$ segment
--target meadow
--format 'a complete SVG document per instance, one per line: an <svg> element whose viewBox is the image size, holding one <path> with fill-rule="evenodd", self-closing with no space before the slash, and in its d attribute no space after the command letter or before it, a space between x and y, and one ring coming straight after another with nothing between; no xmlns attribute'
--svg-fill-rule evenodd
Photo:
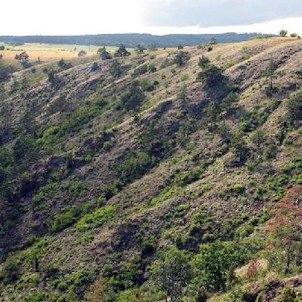
<svg viewBox="0 0 302 302"><path fill-rule="evenodd" d="M24 51L29 55L29 61L36 61L40 59L42 61L53 61L58 60L62 58L65 59L69 59L78 58L78 55L81 50L85 51L88 54L85 56L91 56L96 55L99 48L99 46L72 45L56 44L58 45L52 44L43 44L28 43L16 46L12 46L6 45L6 49L1 51L0 52L3 56L3 59L8 60L14 59L16 55ZM117 47L107 47L108 50L115 50Z"/></svg>

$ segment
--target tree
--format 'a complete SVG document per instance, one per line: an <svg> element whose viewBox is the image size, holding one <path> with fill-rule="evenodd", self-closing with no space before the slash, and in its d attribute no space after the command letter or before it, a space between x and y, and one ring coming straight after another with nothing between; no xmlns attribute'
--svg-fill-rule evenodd
<svg viewBox="0 0 302 302"><path fill-rule="evenodd" d="M176 55L174 59L174 63L178 66L180 67L186 64L190 59L190 54L187 52L183 51L179 51Z"/></svg>
<svg viewBox="0 0 302 302"><path fill-rule="evenodd" d="M296 124L298 122L302 120L302 90L300 90L289 99L287 106L288 113L289 115L289 119L292 124Z"/></svg>
<svg viewBox="0 0 302 302"><path fill-rule="evenodd" d="M213 37L212 37L209 42L209 45L213 45L217 44L217 40Z"/></svg>
<svg viewBox="0 0 302 302"><path fill-rule="evenodd" d="M201 58L199 58L199 64L198 64L200 68L204 68L208 67L208 66L210 62L210 60L205 56L203 54Z"/></svg>
<svg viewBox="0 0 302 302"><path fill-rule="evenodd" d="M16 60L20 61L20 63L24 66L22 67L27 68L31 66L31 64L29 62L29 55L24 51L19 54L16 54L15 57Z"/></svg>
<svg viewBox="0 0 302 302"><path fill-rule="evenodd" d="M98 52L97 52L100 56L102 60L105 60L112 59L112 58L111 54L107 51L105 46L103 47L98 49Z"/></svg>
<svg viewBox="0 0 302 302"><path fill-rule="evenodd" d="M302 212L301 205L302 185L294 185L287 193L275 206L270 213L272 217L268 223L269 229L275 236L276 240L273 244L283 252L279 253L282 259L283 273L289 273L293 264L301 267L301 250L302 246L301 239L302 229L301 222Z"/></svg>
<svg viewBox="0 0 302 302"><path fill-rule="evenodd" d="M212 128L215 126L216 122L218 119L221 112L221 110L217 102L212 101L204 110L204 112L206 115L207 121L208 123L211 127Z"/></svg>
<svg viewBox="0 0 302 302"><path fill-rule="evenodd" d="M248 257L245 246L238 246L238 244L233 242L223 242L217 241L211 244L205 244L201 245L201 253L196 256L193 260L195 275L194 283L199 287L204 286L207 291L212 292L216 292L225 289L228 278L229 273L232 268L244 263Z"/></svg>
<svg viewBox="0 0 302 302"><path fill-rule="evenodd" d="M0 50L2 50L0 51L5 50L5 46L4 45L0 45Z"/></svg>
<svg viewBox="0 0 302 302"><path fill-rule="evenodd" d="M87 56L87 52L83 50L80 50L78 53L78 57L82 57Z"/></svg>
<svg viewBox="0 0 302 302"><path fill-rule="evenodd" d="M135 50L138 54L143 54L146 49L142 46L139 44L138 44Z"/></svg>
<svg viewBox="0 0 302 302"><path fill-rule="evenodd" d="M120 77L122 75L123 71L121 64L117 61L113 61L113 62L110 68L110 72L113 77L116 78Z"/></svg>
<svg viewBox="0 0 302 302"><path fill-rule="evenodd" d="M161 255L160 259L152 265L152 278L159 290L161 290L166 293L166 301L168 301L168 297L170 297L171 301L177 301L181 297L183 293L183 289L187 286L192 276L192 271L188 256L185 251L181 251L174 247L165 253Z"/></svg>
<svg viewBox="0 0 302 302"><path fill-rule="evenodd" d="M275 79L275 74L276 66L275 61L274 63L273 59L270 59L269 64L266 70L266 76L269 81L269 86L267 90L267 95L271 97L274 91L273 82L274 77Z"/></svg>
<svg viewBox="0 0 302 302"><path fill-rule="evenodd" d="M23 61L27 61L29 59L29 55L24 51L24 52L19 53L21 54L16 54L15 57L16 60Z"/></svg>
<svg viewBox="0 0 302 302"><path fill-rule="evenodd" d="M286 37L288 33L288 31L283 29L281 31L280 29L279 35L282 37Z"/></svg>
<svg viewBox="0 0 302 302"><path fill-rule="evenodd" d="M11 75L15 70L12 66L5 64L1 62L0 65L0 83L3 82L4 82L10 79Z"/></svg>
<svg viewBox="0 0 302 302"><path fill-rule="evenodd" d="M97 62L94 62L91 68L91 72L93 72L99 69L99 64L98 66Z"/></svg>
<svg viewBox="0 0 302 302"><path fill-rule="evenodd" d="M250 154L250 151L243 138L242 134L239 132L233 132L231 136L231 146L236 158L236 163L239 165L245 162L248 158Z"/></svg>
<svg viewBox="0 0 302 302"><path fill-rule="evenodd" d="M64 70L65 69L71 68L72 66L72 64L70 63L66 63L64 59L63 58L58 62L58 66L62 69Z"/></svg>
<svg viewBox="0 0 302 302"><path fill-rule="evenodd" d="M222 70L216 66L212 64L209 64L202 68L202 71L198 73L197 80L200 81L204 81L209 87L213 87L217 85L222 82L223 78L224 78L222 74Z"/></svg>
<svg viewBox="0 0 302 302"><path fill-rule="evenodd" d="M114 55L116 57L125 57L130 55L130 51L129 53L126 48L123 44L120 44L120 47L116 51Z"/></svg>
<svg viewBox="0 0 302 302"><path fill-rule="evenodd" d="M145 96L140 86L138 81L134 81L129 88L128 92L122 96L121 100L123 107L127 110L137 110L143 100L144 100Z"/></svg>

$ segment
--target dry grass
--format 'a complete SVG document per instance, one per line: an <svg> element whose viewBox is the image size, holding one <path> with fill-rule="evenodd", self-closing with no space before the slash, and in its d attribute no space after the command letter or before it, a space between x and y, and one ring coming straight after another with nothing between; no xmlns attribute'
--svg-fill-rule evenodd
<svg viewBox="0 0 302 302"><path fill-rule="evenodd" d="M37 61L40 57L40 60L45 61L53 61L58 60L62 58L65 59L69 59L78 58L78 51L83 50L87 52L87 56L91 56L96 55L97 51L99 47L97 46L70 45L60 45L40 44L36 44L26 44L19 46L11 47L7 50L0 52L5 60L14 59L15 55L23 51L27 52L31 61ZM113 51L116 47L109 47L106 49Z"/></svg>

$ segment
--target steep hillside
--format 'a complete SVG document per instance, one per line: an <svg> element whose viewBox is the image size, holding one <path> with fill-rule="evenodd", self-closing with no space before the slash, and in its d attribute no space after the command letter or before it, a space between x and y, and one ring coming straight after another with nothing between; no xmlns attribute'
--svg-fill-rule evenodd
<svg viewBox="0 0 302 302"><path fill-rule="evenodd" d="M285 211L278 214L286 228L279 230L274 219L276 205L283 203L285 194L297 194L288 202L300 208L302 173L301 99L302 95L302 41L294 38L274 38L230 44L152 51L109 60L93 59L39 65L7 75L0 85L0 256L0 299L8 301L163 301L168 295L174 302L181 295L184 301L205 301L205 292L215 301L275 301L292 282L289 278L301 274L300 213ZM268 288L249 289L261 280L280 282L274 294L256 298ZM261 271L252 259L263 259L269 263L267 270ZM249 275L237 276L234 270L248 264ZM294 230L285 217L298 219Z"/></svg>

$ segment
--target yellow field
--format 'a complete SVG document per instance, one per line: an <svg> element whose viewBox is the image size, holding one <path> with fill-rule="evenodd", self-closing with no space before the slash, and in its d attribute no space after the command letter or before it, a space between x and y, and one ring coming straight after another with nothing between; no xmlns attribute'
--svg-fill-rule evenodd
<svg viewBox="0 0 302 302"><path fill-rule="evenodd" d="M13 47L9 47L8 50L0 51L3 56L3 59L14 59L15 55L25 50L29 56L30 61L37 61L39 57L41 61L47 61L58 60L62 58L65 59L69 59L78 58L78 54L80 50L85 50L88 56L96 55L99 46L93 46L71 45L61 45L39 44L24 44L24 45ZM112 47L108 47L107 50L113 50L117 48Z"/></svg>

